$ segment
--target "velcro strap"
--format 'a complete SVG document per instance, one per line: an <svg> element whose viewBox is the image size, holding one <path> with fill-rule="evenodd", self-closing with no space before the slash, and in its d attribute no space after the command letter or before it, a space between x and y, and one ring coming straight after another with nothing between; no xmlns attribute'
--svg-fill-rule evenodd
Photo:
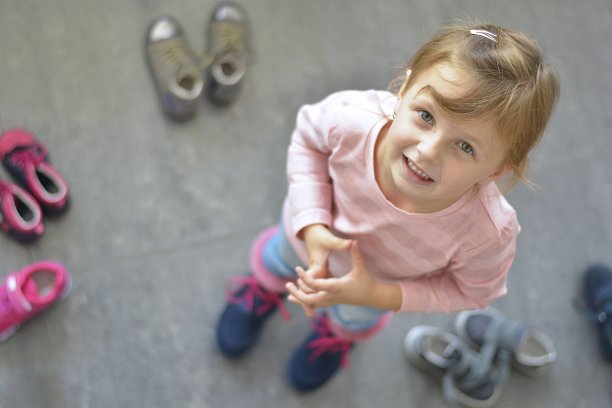
<svg viewBox="0 0 612 408"><path fill-rule="evenodd" d="M7 287L6 287L8 299L9 299L15 308L15 312L19 314L26 314L32 311L32 305L26 298L18 284L17 277L15 274L10 274L7 278L6 283Z"/></svg>

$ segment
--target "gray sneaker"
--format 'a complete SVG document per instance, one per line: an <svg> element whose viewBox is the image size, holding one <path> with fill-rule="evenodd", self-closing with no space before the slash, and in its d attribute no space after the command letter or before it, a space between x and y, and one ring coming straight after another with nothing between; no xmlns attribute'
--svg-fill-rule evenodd
<svg viewBox="0 0 612 408"><path fill-rule="evenodd" d="M208 83L207 94L212 101L219 105L225 105L234 101L240 92L243 79L246 72L247 64L248 45L247 45L249 25L246 13L240 5L230 2L223 2L215 7L210 19L208 34L208 54L214 55L214 60L208 70Z"/></svg>
<svg viewBox="0 0 612 408"><path fill-rule="evenodd" d="M491 362L486 356L478 355L465 344L457 336L432 326L420 325L412 328L407 334L404 341L404 351L409 361L417 367L427 372L442 382L443 393L448 402L454 405L458 403L468 407L479 408L485 408L493 406L498 400L507 377L507 365L509 365L509 356L504 356L508 362L498 362L498 367L492 367Z"/></svg>
<svg viewBox="0 0 612 408"><path fill-rule="evenodd" d="M147 40L147 59L156 84L164 111L172 118L176 120L182 120L191 117L197 110L204 85L203 68L206 64L205 58L201 58L195 55L188 46L180 24L170 16L162 16L153 21L148 31Z"/></svg>

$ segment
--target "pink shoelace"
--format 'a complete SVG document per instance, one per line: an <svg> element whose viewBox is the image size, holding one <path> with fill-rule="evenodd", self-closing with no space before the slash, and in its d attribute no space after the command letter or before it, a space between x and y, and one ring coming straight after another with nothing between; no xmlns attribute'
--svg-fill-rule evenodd
<svg viewBox="0 0 612 408"><path fill-rule="evenodd" d="M19 149L13 152L10 157L10 162L14 165L24 168L26 163L30 162L37 165L45 161L47 153L44 147L40 145L33 145L23 149Z"/></svg>
<svg viewBox="0 0 612 408"><path fill-rule="evenodd" d="M342 367L349 367L349 352L351 349L353 342L347 339L340 338L331 332L328 316L319 315L314 320L313 328L322 337L312 340L307 346L307 347L314 350L308 359L311 361L315 360L322 355L328 352L341 352L341 363Z"/></svg>
<svg viewBox="0 0 612 408"><path fill-rule="evenodd" d="M255 277L251 276L245 276L243 277L235 277L230 280L230 288L227 294L227 300L231 303L245 305L250 311L254 311L256 316L260 316L278 306L280 315L286 320L290 320L290 315L284 304L282 297L279 294L270 292L261 287ZM260 303L255 309L255 302L256 298Z"/></svg>

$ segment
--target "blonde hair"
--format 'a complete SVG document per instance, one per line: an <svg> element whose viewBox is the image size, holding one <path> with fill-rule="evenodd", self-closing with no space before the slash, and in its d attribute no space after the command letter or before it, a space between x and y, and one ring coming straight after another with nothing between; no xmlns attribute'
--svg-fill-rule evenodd
<svg viewBox="0 0 612 408"><path fill-rule="evenodd" d="M510 166L512 173L509 188L514 187L519 180L533 187L526 175L529 164L528 154L539 142L558 99L560 86L557 74L551 67L543 62L541 50L537 43L520 32L510 29L489 24L475 23L458 23L442 29L419 49L398 77L391 82L390 89L397 91L405 81L404 89L408 89L422 74L442 62L459 74L465 75L473 86L461 98L454 100L446 98L432 90L432 95L445 110L459 117L469 119L486 117L494 120L498 131L507 150L503 164ZM485 30L494 36L480 35L469 30ZM410 75L406 80L405 71L410 70Z"/></svg>

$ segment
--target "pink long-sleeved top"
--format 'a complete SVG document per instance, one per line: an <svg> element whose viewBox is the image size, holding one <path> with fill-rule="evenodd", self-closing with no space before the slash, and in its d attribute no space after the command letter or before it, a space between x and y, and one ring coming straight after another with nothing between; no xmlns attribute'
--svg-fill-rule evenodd
<svg viewBox="0 0 612 408"><path fill-rule="evenodd" d="M493 182L465 195L449 207L434 213L410 213L397 207L386 199L375 180L374 153L376 140L382 128L389 120L397 100L391 93L380 91L346 91L333 94L319 103L300 108L288 152L287 168L289 187L283 210L283 220L287 236L294 249L306 265L308 257L305 244L296 234L306 226L317 223L325 224L338 236L358 240L367 268L379 281L399 283L402 291L401 311L430 312L449 312L486 306L494 299L506 293L506 277L515 255L516 239L520 229L515 212ZM352 269L349 251L335 251L329 257L329 269L334 276L342 276Z"/></svg>

